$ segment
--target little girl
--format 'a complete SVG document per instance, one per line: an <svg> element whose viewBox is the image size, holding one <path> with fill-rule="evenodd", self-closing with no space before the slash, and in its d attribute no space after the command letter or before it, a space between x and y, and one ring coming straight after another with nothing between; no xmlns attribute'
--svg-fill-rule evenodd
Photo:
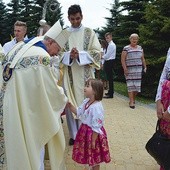
<svg viewBox="0 0 170 170"><path fill-rule="evenodd" d="M104 162L107 163L111 161L108 144L106 132L103 126L104 120L104 112L103 107L101 101L103 97L103 84L100 80L94 79L89 79L86 83L84 90L84 95L85 93L86 98L81 105L77 108L76 108L70 103L68 103L68 106L73 113L77 115L77 116L81 121L82 123L79 129L74 143L73 150L72 159L78 163L90 166L93 170L99 170L100 168L100 163Z"/></svg>

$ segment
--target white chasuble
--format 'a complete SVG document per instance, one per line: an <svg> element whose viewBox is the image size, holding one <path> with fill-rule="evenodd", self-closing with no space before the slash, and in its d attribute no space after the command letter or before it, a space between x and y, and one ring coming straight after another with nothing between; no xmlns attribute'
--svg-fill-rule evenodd
<svg viewBox="0 0 170 170"><path fill-rule="evenodd" d="M79 106L82 102L84 99L84 91L85 81L89 78L94 78L94 72L95 68L100 70L100 53L101 47L97 37L94 31L88 28L81 26L81 28L77 29L72 28L71 27L69 31L73 31L72 32L69 38L68 45L67 43L65 47L67 51L63 55L62 63L64 64L64 86L65 90L70 102L72 102L75 106ZM70 62L70 51L74 46L79 52L79 59L74 60Z"/></svg>
<svg viewBox="0 0 170 170"><path fill-rule="evenodd" d="M3 122L5 151L4 161L6 158L7 170L38 170L40 167L40 152L46 143L48 145L49 157L52 170L65 170L64 160L65 140L63 130L61 124L60 115L66 105L67 99L62 88L57 85L57 81L50 66L50 56L42 47L32 46L20 58L13 69L11 78L7 81L4 81L1 89L1 104L3 103L0 109L3 120L1 123ZM11 63L15 58L16 51L13 51L8 59ZM7 61L3 61L4 67ZM0 140L3 144L3 139Z"/></svg>

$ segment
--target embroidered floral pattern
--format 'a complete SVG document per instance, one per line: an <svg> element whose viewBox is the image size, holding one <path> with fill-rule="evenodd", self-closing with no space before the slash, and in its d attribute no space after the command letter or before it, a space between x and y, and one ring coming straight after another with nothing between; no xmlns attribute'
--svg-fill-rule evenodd
<svg viewBox="0 0 170 170"><path fill-rule="evenodd" d="M92 131L91 127L88 126L84 124L82 124L76 136L75 142L73 148L73 153L72 157L75 162L82 164L87 164L91 166L93 166L103 162L107 163L111 161L108 144L107 137L105 130L103 127L101 129L103 133L102 136L100 133L98 136L96 140L96 142L95 149L92 149L92 135L93 131Z"/></svg>
<svg viewBox="0 0 170 170"><path fill-rule="evenodd" d="M87 51L88 49L89 44L92 31L91 33L91 29L87 28L85 28L84 35L84 50Z"/></svg>
<svg viewBox="0 0 170 170"><path fill-rule="evenodd" d="M164 110L168 110L167 109L170 104L170 81L168 80L167 80L163 83L162 88L162 98L161 100L163 104L164 108ZM162 132L170 139L170 122L169 122L165 120L161 119L160 126Z"/></svg>
<svg viewBox="0 0 170 170"><path fill-rule="evenodd" d="M6 160L5 148L4 135L3 120L3 101L6 88L7 82L4 81L0 92L0 169L4 169L4 166L5 168L7 163Z"/></svg>

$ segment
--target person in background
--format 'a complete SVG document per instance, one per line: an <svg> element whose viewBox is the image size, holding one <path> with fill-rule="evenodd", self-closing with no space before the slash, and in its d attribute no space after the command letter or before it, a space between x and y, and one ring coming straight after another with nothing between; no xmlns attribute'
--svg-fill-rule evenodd
<svg viewBox="0 0 170 170"><path fill-rule="evenodd" d="M127 86L129 99L129 107L132 109L136 108L135 107L135 100L136 96L140 91L141 93L141 84L142 74L142 70L146 73L147 68L142 47L139 45L138 44L139 38L138 34L134 33L129 36L130 44L124 47L121 56L121 63L123 68Z"/></svg>
<svg viewBox="0 0 170 170"><path fill-rule="evenodd" d="M5 55L15 46L15 44L21 41L28 39L26 35L27 31L27 24L24 22L20 21L16 21L14 25L14 38L10 41L4 44L3 46L3 50Z"/></svg>
<svg viewBox="0 0 170 170"><path fill-rule="evenodd" d="M100 163L104 162L107 163L111 161L106 131L105 130L103 126L104 124L104 110L101 101L103 97L103 85L102 81L95 79L89 79L87 81L84 89L85 99L82 103L78 108L75 107L70 103L67 104L70 109L82 122L82 123L78 131L73 148L73 152L72 156L73 160L80 164L87 165L94 170L99 170L100 168Z"/></svg>
<svg viewBox="0 0 170 170"><path fill-rule="evenodd" d="M156 101L157 116L160 121L160 128L161 132L165 135L170 139L170 52L169 54L170 47L167 54L167 58L160 78L158 87L155 101ZM163 165L160 168L160 170L164 170Z"/></svg>
<svg viewBox="0 0 170 170"><path fill-rule="evenodd" d="M76 5L71 5L68 10L68 18L71 24L71 26L66 30L72 33L70 34L69 40L65 47L65 51L62 58L63 68L63 83L66 94L68 97L70 102L76 107L81 104L81 103L84 99L84 88L85 82L89 77L94 78L94 69L100 69L100 55L101 47L98 39L97 36L93 30L89 28L83 26L81 22L83 18L82 11L80 6L75 4ZM70 112L68 108L66 108L66 116L69 133L70 136L69 145L73 145L80 123L80 121L74 118L72 114L70 114Z"/></svg>
<svg viewBox="0 0 170 170"><path fill-rule="evenodd" d="M101 62L101 69L99 71L100 76L99 76L103 83L104 89L107 90L108 88L108 82L107 78L106 73L104 70L104 59L102 59ZM102 47L101 51L101 55L102 57L105 53L106 54L108 46L108 44L106 40L100 40L101 47Z"/></svg>
<svg viewBox="0 0 170 170"><path fill-rule="evenodd" d="M1 136L0 141L0 169L16 170L25 169L29 170L31 169L40 170L44 169L42 165L44 160L42 149L46 144L48 147L49 159L52 170L61 170L65 169L64 161L65 141L63 130L61 125L60 116L65 107L67 102L67 98L64 93L63 88L57 85L57 81L54 70L50 65L50 57L58 54L61 49L68 40L69 35L67 31L62 30L60 23L56 22L45 34L43 39L40 37L36 37L17 44L6 56L2 62L3 70L3 82L0 91L1 100L0 113L0 132Z"/></svg>
<svg viewBox="0 0 170 170"><path fill-rule="evenodd" d="M113 75L114 63L116 56L116 46L114 42L112 40L112 33L109 32L105 34L105 38L108 44L107 51L102 57L103 60L104 58L104 70L106 73L107 79L109 83L109 88L107 94L106 92L104 98L113 98L114 94L114 88Z"/></svg>

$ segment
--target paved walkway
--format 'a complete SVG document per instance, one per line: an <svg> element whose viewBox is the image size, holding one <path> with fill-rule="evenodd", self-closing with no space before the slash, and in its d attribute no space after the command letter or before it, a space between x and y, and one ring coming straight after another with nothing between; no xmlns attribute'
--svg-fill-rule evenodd
<svg viewBox="0 0 170 170"><path fill-rule="evenodd" d="M128 106L128 99L119 95L115 95L113 99L103 99L103 104L105 111L105 128L107 132L109 143L111 156L112 160L110 163L101 165L101 170L159 170L159 166L157 164L152 158L145 150L145 145L147 141L153 133L155 129L156 119L156 115L155 108L144 105L136 102L136 108L131 110ZM69 139L66 121L64 117L64 122L63 124L67 143L65 155L65 159L67 167L67 170L83 170L83 167L77 164L71 159L72 151L72 146L68 146L68 141ZM46 170L50 170L50 168L47 161L46 166Z"/></svg>

